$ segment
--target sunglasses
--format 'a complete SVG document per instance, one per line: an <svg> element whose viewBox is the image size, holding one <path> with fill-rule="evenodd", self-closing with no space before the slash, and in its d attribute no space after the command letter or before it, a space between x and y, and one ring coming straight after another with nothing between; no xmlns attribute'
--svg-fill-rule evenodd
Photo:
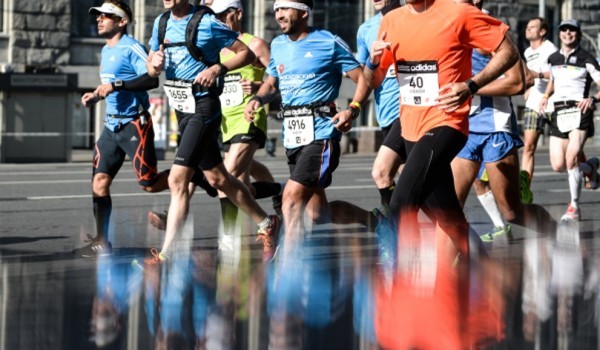
<svg viewBox="0 0 600 350"><path fill-rule="evenodd" d="M100 13L96 14L96 19L100 19L102 20L109 19L114 20L119 19L119 17L115 15L111 14L103 13Z"/></svg>
<svg viewBox="0 0 600 350"><path fill-rule="evenodd" d="M560 28L560 31L563 32L567 31L574 32L578 32L579 29L575 27L571 26L564 26Z"/></svg>

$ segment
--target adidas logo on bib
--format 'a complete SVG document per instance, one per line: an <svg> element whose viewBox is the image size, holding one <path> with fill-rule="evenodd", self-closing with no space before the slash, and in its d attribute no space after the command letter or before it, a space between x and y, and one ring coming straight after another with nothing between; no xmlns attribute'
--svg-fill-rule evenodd
<svg viewBox="0 0 600 350"><path fill-rule="evenodd" d="M313 54L309 51L303 56L306 58L312 58L313 56Z"/></svg>

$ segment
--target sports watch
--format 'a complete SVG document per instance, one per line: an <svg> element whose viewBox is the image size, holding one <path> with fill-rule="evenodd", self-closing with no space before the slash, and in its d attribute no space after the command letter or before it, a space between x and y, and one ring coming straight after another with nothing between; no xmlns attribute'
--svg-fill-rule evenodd
<svg viewBox="0 0 600 350"><path fill-rule="evenodd" d="M122 89L123 87L123 81L120 79L115 79L113 83L112 84L113 90L117 91Z"/></svg>

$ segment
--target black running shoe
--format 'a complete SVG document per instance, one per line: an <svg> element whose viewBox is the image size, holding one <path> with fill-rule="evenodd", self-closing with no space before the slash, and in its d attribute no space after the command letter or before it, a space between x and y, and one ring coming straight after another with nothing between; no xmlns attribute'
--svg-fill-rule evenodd
<svg viewBox="0 0 600 350"><path fill-rule="evenodd" d="M83 247L78 248L73 251L75 255L82 257L88 258L89 257L108 256L112 254L112 243L103 239L91 238L91 242L87 245Z"/></svg>

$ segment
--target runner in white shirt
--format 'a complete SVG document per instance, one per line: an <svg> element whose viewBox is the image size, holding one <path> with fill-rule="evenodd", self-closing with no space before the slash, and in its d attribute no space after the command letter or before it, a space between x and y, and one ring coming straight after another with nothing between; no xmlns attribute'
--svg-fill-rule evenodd
<svg viewBox="0 0 600 350"><path fill-rule="evenodd" d="M586 140L594 134L593 116L596 102L600 99L600 93L590 95L590 89L592 81L600 86L600 66L593 56L579 46L582 35L579 21L572 19L565 19L559 25L561 45L560 51L554 53L549 57L548 61L551 66L551 77L545 93L540 103L540 112L544 113L547 109L549 96L554 95L554 110L550 133L550 159L553 170L557 172L568 172L568 178L571 201L562 219L580 220L579 198L583 175L579 167L579 156L583 149Z"/></svg>
<svg viewBox="0 0 600 350"><path fill-rule="evenodd" d="M524 146L521 163L521 199L524 203L528 204L533 201L533 196L530 189L530 186L534 171L534 156L540 134L544 131L544 123L547 119L546 115L539 112L540 101L544 95L548 82L550 67L548 63L548 57L558 50L554 44L545 38L548 33L548 25L545 19L540 17L534 17L528 21L525 34L530 46L524 51L524 56L527 63L527 67L535 78L534 85L525 94L526 103L523 118L524 140ZM552 103L546 113L550 113L554 110Z"/></svg>

